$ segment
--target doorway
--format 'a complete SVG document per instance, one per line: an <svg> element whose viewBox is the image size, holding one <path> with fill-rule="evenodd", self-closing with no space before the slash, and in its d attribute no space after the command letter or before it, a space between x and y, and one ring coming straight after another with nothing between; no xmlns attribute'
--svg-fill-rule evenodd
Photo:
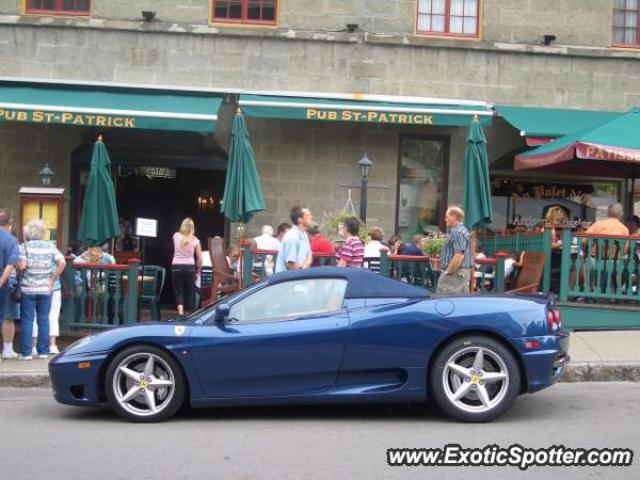
<svg viewBox="0 0 640 480"><path fill-rule="evenodd" d="M135 219L139 217L156 219L158 227L157 238L145 238L145 264L162 266L167 270L167 276L161 299L162 303L173 304L170 270L174 249L172 237L185 217L192 217L196 227L196 235L202 243L202 249L206 250L206 237L224 236L225 220L220 208L225 179L223 171L184 169L175 169L175 178L149 177L141 175L129 174L130 169L119 168L116 182L116 200L122 225L125 231L125 238L131 237L134 248L141 248L141 239L135 237Z"/></svg>
<svg viewBox="0 0 640 480"><path fill-rule="evenodd" d="M101 132L111 160L111 172L115 187L118 212L125 235L114 243L118 250L129 251L139 258L142 239L135 237L135 219L139 217L156 219L158 227L157 237L145 239L145 264L163 266L167 272L161 299L162 304L173 304L170 268L173 255L172 234L178 230L182 220L188 216L194 220L197 235L206 251L206 238L217 235L224 236L229 227L220 211L220 205L224 189L227 159L226 153L203 135L190 132L165 132L121 129ZM72 157L71 186L70 239L76 239L82 204L90 167L91 154L97 133L91 130L87 135L87 141L75 150ZM127 260L122 256L116 256L120 262Z"/></svg>

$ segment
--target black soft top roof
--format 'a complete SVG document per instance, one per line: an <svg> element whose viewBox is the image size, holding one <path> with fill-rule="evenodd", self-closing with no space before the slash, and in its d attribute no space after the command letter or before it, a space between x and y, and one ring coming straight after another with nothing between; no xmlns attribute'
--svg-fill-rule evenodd
<svg viewBox="0 0 640 480"><path fill-rule="evenodd" d="M348 284L345 298L428 298L430 294L429 290L417 287L389 278L365 268L318 267L304 270L295 270L278 273L268 278L267 283L274 284L298 279L329 278L342 278L347 280Z"/></svg>

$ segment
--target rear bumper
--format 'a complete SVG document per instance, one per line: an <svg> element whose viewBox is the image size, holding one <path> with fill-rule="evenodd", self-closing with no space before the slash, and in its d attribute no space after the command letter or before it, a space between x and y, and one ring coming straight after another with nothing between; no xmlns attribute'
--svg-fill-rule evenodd
<svg viewBox="0 0 640 480"><path fill-rule="evenodd" d="M520 352L526 375L526 391L531 393L542 389L552 385L557 382L567 367L570 361L569 352L569 334L562 331L560 335L554 335L535 337L526 337L513 340ZM540 342L540 347L533 349L526 348L526 343L535 341Z"/></svg>
<svg viewBox="0 0 640 480"><path fill-rule="evenodd" d="M96 352L98 353L76 355L63 353L55 357L49 364L49 371L54 397L59 403L82 406L96 406L100 403L99 382L100 371L104 361L107 356L107 352ZM80 368L81 363L85 364L89 364L88 368Z"/></svg>

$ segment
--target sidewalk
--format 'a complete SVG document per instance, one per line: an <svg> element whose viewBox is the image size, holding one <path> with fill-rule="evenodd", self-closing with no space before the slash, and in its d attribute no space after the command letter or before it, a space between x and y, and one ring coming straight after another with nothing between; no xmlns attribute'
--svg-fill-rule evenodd
<svg viewBox="0 0 640 480"><path fill-rule="evenodd" d="M640 382L640 330L630 330L626 331L597 331L572 333L571 338L570 350L571 362L561 381L566 382L601 381L631 381ZM0 364L0 387L49 387L49 378L47 368L49 360L36 360L31 361L3 360Z"/></svg>

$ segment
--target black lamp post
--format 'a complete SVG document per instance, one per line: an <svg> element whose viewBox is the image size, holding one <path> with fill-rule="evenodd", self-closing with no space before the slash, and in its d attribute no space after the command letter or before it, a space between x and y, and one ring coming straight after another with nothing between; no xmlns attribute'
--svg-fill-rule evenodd
<svg viewBox="0 0 640 480"><path fill-rule="evenodd" d="M52 178L54 174L53 170L49 167L49 163L47 162L44 167L39 171L39 175L41 179L43 187L49 187L51 183Z"/></svg>
<svg viewBox="0 0 640 480"><path fill-rule="evenodd" d="M358 164L360 168L361 178L360 212L360 217L362 222L366 224L367 206L367 197L368 179L373 162L370 160L365 152L360 160L359 160Z"/></svg>

